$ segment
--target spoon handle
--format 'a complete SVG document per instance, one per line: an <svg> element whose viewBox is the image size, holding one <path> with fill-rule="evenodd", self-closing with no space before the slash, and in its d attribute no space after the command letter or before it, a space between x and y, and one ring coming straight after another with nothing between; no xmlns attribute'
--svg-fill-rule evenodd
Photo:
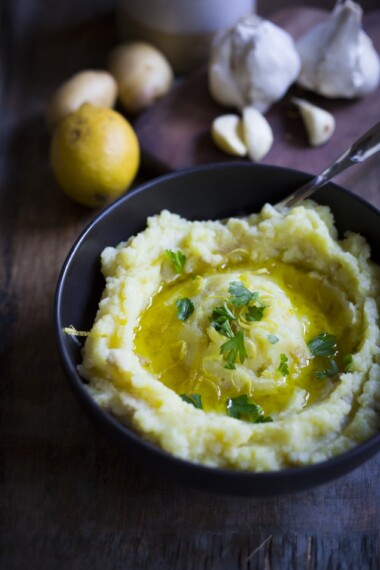
<svg viewBox="0 0 380 570"><path fill-rule="evenodd" d="M353 165L362 162L380 150L380 122L378 122L349 147L346 151L321 173L292 194L274 206L278 209L293 207L311 195L319 188L341 172Z"/></svg>

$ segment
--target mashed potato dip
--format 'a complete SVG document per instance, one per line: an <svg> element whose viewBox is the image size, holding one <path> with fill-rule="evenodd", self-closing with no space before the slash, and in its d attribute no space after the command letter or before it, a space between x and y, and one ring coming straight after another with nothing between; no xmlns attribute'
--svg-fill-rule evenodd
<svg viewBox="0 0 380 570"><path fill-rule="evenodd" d="M115 247L106 247L101 257L106 284L95 321L83 348L83 363L78 367L89 391L101 407L142 436L175 456L205 465L256 471L276 470L319 462L348 450L380 430L379 268L369 260L370 249L362 236L349 234L339 241L330 209L308 202L284 214L267 204L259 214L224 221L189 221L167 211L148 219L146 230Z"/></svg>

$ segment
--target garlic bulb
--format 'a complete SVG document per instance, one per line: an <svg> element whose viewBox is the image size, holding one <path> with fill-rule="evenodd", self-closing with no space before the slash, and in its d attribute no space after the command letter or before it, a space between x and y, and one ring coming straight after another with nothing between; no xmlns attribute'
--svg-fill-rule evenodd
<svg viewBox="0 0 380 570"><path fill-rule="evenodd" d="M298 84L310 90L331 98L339 97L348 98L359 97L376 89L380 80L380 64L379 57L369 37L361 28L362 10L360 6L351 0L346 0L342 3L338 3L326 21L319 24L314 27L298 40L297 45L302 61L302 69L298 80Z"/></svg>
<svg viewBox="0 0 380 570"><path fill-rule="evenodd" d="M226 30L216 36L212 46L209 67L209 86L211 94L219 104L231 107L235 107L241 110L247 106L252 106L263 113L267 111L272 103L282 98L291 84L297 79L301 66L300 58L292 38L286 31L272 23L255 15L250 15L240 20L234 27Z"/></svg>

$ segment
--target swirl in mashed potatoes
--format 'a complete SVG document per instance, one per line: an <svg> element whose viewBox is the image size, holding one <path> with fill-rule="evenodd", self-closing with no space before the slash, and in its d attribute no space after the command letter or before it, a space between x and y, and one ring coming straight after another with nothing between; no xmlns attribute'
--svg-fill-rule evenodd
<svg viewBox="0 0 380 570"><path fill-rule="evenodd" d="M91 394L103 408L147 439L178 457L207 465L258 471L273 470L318 462L344 452L378 432L380 427L380 396L379 267L370 261L369 247L361 235L349 234L339 241L330 210L309 202L283 215L267 204L259 214L224 221L189 221L167 211L150 218L144 231L115 248L109 247L102 252L102 267L106 284L94 325L85 343L80 371Z"/></svg>

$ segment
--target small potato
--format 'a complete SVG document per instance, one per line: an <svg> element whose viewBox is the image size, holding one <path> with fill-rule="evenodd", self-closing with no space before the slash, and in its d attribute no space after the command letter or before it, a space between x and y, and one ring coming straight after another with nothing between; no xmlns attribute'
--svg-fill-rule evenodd
<svg viewBox="0 0 380 570"><path fill-rule="evenodd" d="M131 113L136 114L147 108L169 91L173 83L173 72L169 63L163 54L151 44L143 42L130 42L121 45L113 50L110 55L108 68L117 81L120 101L125 110Z"/></svg>
<svg viewBox="0 0 380 570"><path fill-rule="evenodd" d="M90 103L97 106L110 108L114 106L117 96L117 84L113 76L106 71L90 70L86 70L77 73L61 85L55 93L49 103L46 116L48 127L53 129L60 120L70 113L80 108L84 102Z"/></svg>

